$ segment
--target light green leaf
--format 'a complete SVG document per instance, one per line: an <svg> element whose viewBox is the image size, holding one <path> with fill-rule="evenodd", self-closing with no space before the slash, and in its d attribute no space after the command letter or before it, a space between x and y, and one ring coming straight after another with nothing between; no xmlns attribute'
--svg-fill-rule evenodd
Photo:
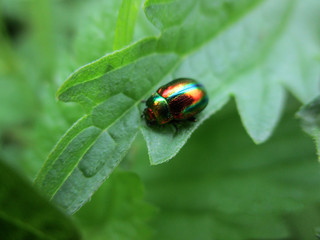
<svg viewBox="0 0 320 240"><path fill-rule="evenodd" d="M203 240L218 239L238 240L257 239L309 239L296 235L299 228L292 228L289 221L291 214L305 214L305 209L319 203L320 197L320 177L319 164L315 160L316 156L311 140L300 130L299 123L293 116L299 104L290 98L290 106L286 106L287 111L270 142L256 146L247 136L240 123L234 104L227 106L213 117L206 121L195 133L175 159L166 164L150 167L146 164L148 160L146 156L147 150L142 140L136 141L132 151L127 160L131 163L145 184L147 200L160 209L157 217L153 224L156 233L155 240L188 240L199 239ZM310 229L309 235L315 235L311 227L320 225L319 217L317 221L304 226L300 225L300 229ZM319 209L314 214L319 215Z"/></svg>
<svg viewBox="0 0 320 240"><path fill-rule="evenodd" d="M284 85L302 101L306 98L299 95L314 96L317 91L319 65L316 69L306 65L310 63L315 66L314 56L318 55L320 50L313 35L315 27L310 29L309 18L302 17L309 14L309 9L320 9L320 4L313 1L306 3L299 1L267 1L261 2L253 0L255 8L250 11L238 21L231 20L232 27L224 28L216 35L210 38L194 52L186 55L181 65L173 71L172 78L186 76L198 79L208 88L210 99L209 105L200 118L199 124L223 105L231 94L235 97L240 115L245 128L255 142L260 143L268 139L280 117L285 98ZM178 40L173 38L167 41L176 43L176 51L188 51L190 42L183 39L190 34L190 41L199 41L203 35L208 33L199 33L202 28L186 33L192 27L188 25L203 25L208 19L203 17L205 9L209 9L213 12L220 12L219 7L223 6L226 10L235 9L232 4L241 5L241 1L234 3L222 1L218 3L213 1L199 1L196 7L187 7L186 1L171 1L167 2L152 0L147 2L146 9L147 14L154 24L164 29L163 35L177 36ZM148 146L151 163L158 164L168 160L177 153L191 133L190 128L181 131L180 135L185 134L183 142L172 130L165 131L162 135L145 126L142 130ZM181 14L181 18L185 18L181 27L181 19L177 23L167 22L173 20L165 17L167 9L173 5L185 9L189 14ZM312 51L303 51L305 64L300 64L300 55L294 52L294 48L288 49L287 45L292 37L301 48L307 42ZM293 76L296 69L301 69L310 75L306 78L298 74ZM192 22L191 19L196 19L200 22ZM308 33L301 33L308 29ZM193 130L198 125L193 125ZM175 138L180 140L173 142ZM298 88L293 87L299 84ZM215 26L212 22L210 26ZM174 31L179 33L174 35ZM186 41L186 46L182 45ZM169 45L166 41L165 46Z"/></svg>
<svg viewBox="0 0 320 240"><path fill-rule="evenodd" d="M60 141L50 155L35 181L35 184L50 198L65 208L70 213L74 212L86 202L92 194L119 163L125 155L129 148L139 128L140 122L140 115L137 105L141 101L138 100L143 92L157 80L153 75L155 72L159 75L163 74L168 68L172 67L172 63L175 59L174 54L164 54L156 59L159 62L158 69L152 69L151 66L155 61L155 56L149 56L143 59L144 64L138 65L129 65L123 69L116 70L110 72L110 76L106 75L106 79L101 77L100 81L104 81L111 87L113 91L100 89L101 93L95 92L91 94L102 94L99 98L103 99L105 95L118 93L98 104L92 109L92 113L78 121L66 134ZM144 88L132 88L130 82L126 82L121 79L129 79L128 73L134 71L141 72L144 68L153 70L145 73L144 75L150 79L144 79ZM130 60L131 53L120 52L99 61L107 61L114 66L119 63L117 57L120 53L123 57L123 62ZM92 74L101 74L104 70L104 65L98 65L93 73L85 70L91 66L89 64L78 76L85 75L86 79L91 77ZM135 76L131 74L130 81L138 81L140 75ZM146 40L150 48L154 46L154 39ZM83 172L83 166L91 165L90 170ZM60 98L69 98L70 96L65 93L61 93ZM105 151L101 151L101 141L104 142L104 148L109 148ZM91 159L92 156L98 156L98 159ZM75 77L71 80L77 81L79 78ZM144 52L138 51L141 55ZM97 86L95 82L93 88ZM89 106L92 102L87 102ZM92 168L97 170L92 172ZM116 72L120 71L124 73Z"/></svg>
<svg viewBox="0 0 320 240"><path fill-rule="evenodd" d="M195 129L207 118L222 107L233 94L245 127L255 142L263 142L269 137L280 116L285 96L283 84L302 100L304 95L310 96L315 94L316 79L314 74L315 70L310 71L299 63L300 55L296 53L287 63L288 53L286 43L294 36L297 40L297 44L312 42L310 51L304 52L306 64L312 61L310 57L319 53L312 34L315 30L313 25L308 33L308 38L300 41L301 28L307 28L309 8L320 9L320 4L311 0L302 2L289 0L251 1L247 0L235 1L188 0L184 1L178 0L168 1L150 0L145 3L145 12L150 21L162 31L159 38L146 38L124 49L105 56L79 69L71 75L58 91L57 95L60 100L78 102L86 107L88 114L73 127L61 140L52 152L36 180L36 184L47 194L70 212L74 212L86 201L123 158L140 126L147 142L151 164L157 164L167 161L176 155ZM204 84L208 91L210 101L208 107L199 115L197 124L185 123L177 134L170 125L163 128L150 128L141 122L140 116L143 106L140 101L145 99L161 85L177 77L188 77L197 79ZM310 75L306 86L294 87L303 82L304 78L298 75L294 77L282 73L284 69L289 72L299 67ZM107 150L101 151L103 142ZM82 120L87 122L82 126Z"/></svg>
<svg viewBox="0 0 320 240"><path fill-rule="evenodd" d="M118 15L117 26L116 26L114 43L113 48L115 50L121 49L123 47L127 45L132 41L134 33L134 30L136 23L137 16L139 11L138 11L140 6L141 0L122 0L122 4Z"/></svg>
<svg viewBox="0 0 320 240"><path fill-rule="evenodd" d="M100 240L104 239L109 240L126 239L135 240L142 240L151 239L152 233L152 229L149 222L156 212L155 208L149 204L144 199L144 189L141 180L136 174L127 172L115 172L106 183L105 182L92 198L91 201L87 204L78 212L74 216L79 222L85 239Z"/></svg>
<svg viewBox="0 0 320 240"><path fill-rule="evenodd" d="M11 239L45 239L52 240L59 239L64 240L79 239L80 237L72 222L61 212L53 206L45 199L38 194L26 181L19 176L10 168L0 160L0 237L2 240Z"/></svg>

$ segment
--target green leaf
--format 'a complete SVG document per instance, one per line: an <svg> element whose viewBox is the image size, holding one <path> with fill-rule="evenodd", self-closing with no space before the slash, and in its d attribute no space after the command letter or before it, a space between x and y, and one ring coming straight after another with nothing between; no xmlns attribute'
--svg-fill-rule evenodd
<svg viewBox="0 0 320 240"><path fill-rule="evenodd" d="M149 222L156 212L155 208L149 204L144 199L144 189L141 181L136 174L127 172L115 172L106 183L105 182L93 197L90 202L74 215L79 222L84 236L87 239L97 240L106 239L110 240L117 239L144 240L151 239L152 231Z"/></svg>
<svg viewBox="0 0 320 240"><path fill-rule="evenodd" d="M231 95L235 97L241 118L248 132L256 143L264 142L269 137L280 117L285 97L284 85L301 100L316 94L316 70L305 66L314 66L312 57L319 55L318 45L314 35L317 26L313 23L309 26L310 20L319 19L315 10L320 8L320 3L312 1L273 0L267 1L217 1L205 0L201 1L191 0L184 1L178 0L168 1L150 0L145 3L145 12L150 21L162 31L159 38L146 38L124 49L105 56L79 69L71 75L58 91L57 95L60 100L81 103L87 110L88 114L71 128L54 149L36 180L36 185L71 213L81 206L120 162L129 148L140 126L148 146L151 164L160 164L174 157L197 127L206 119L222 107L229 99ZM197 79L207 87L210 100L208 107L198 116L199 121L195 124L186 123L177 134L171 126L157 129L147 127L144 123L140 124L140 114L142 110L141 100L145 99L161 85L177 77L189 77ZM301 74L289 75L299 69L309 76L307 82ZM287 48L295 43L300 52ZM308 45L306 52L301 46ZM102 144L107 149L101 151Z"/></svg>
<svg viewBox="0 0 320 240"><path fill-rule="evenodd" d="M306 209L293 215L290 215L291 218L287 217L286 219L291 227L291 229L294 229L294 234L295 239L316 239L320 237L319 233L320 219L319 213L320 211L318 204L315 206L306 206Z"/></svg>
<svg viewBox="0 0 320 240"><path fill-rule="evenodd" d="M128 158L144 182L146 189L147 200L160 209L158 217L153 221L156 234L155 239L177 240L212 239L244 240L249 239L310 239L296 236L296 229L289 225L288 217L292 214L305 214L305 210L314 204L318 204L320 199L320 175L319 166L311 141L300 129L298 121L292 117L299 105L290 97L291 104L270 141L262 145L254 145L247 136L240 123L234 104L228 106L200 127L175 159L166 164L151 167L147 166L146 148L143 142L137 142ZM319 220L305 227L309 229L313 226L319 226L320 222ZM319 215L319 208L315 214ZM300 231L304 226L300 225ZM315 233L310 231L308 235Z"/></svg>
<svg viewBox="0 0 320 240"><path fill-rule="evenodd" d="M19 176L10 168L0 160L0 232L0 238L4 240L9 239L63 239L68 240L75 239L79 239L80 237L72 222L66 216L53 206L45 199L38 194L26 181Z"/></svg>
<svg viewBox="0 0 320 240"><path fill-rule="evenodd" d="M117 25L115 33L115 37L114 42L113 49L116 50L120 49L132 42L133 37L134 33L134 28L135 28L138 11L140 6L141 0L122 0L122 4L119 13L117 21Z"/></svg>
<svg viewBox="0 0 320 240"><path fill-rule="evenodd" d="M271 134L280 117L285 97L283 85L287 88L302 101L317 94L319 67L314 58L320 51L314 33L316 28L310 18L314 21L317 15L308 13L320 8L320 3L312 1L308 2L294 1L250 1L252 5L241 19L236 20L230 17L225 21L233 26L226 27L221 24L208 21L209 13L221 13L221 8L228 12L235 10L235 6L242 6L245 1L229 2L200 1L195 7L187 7L186 1L148 1L146 7L147 14L154 24L164 29L163 36L168 36L166 41L162 41L164 46L171 46L169 42L174 43L175 51L183 52L192 49L191 44L209 34L207 28L195 28L209 22L212 29L218 24L220 31L211 37L207 37L207 41L190 54L186 54L182 63L172 73L173 78L187 76L202 81L208 90L210 99L209 107L199 116L199 122L183 130L176 136L171 129L159 133L145 126L142 131L148 145L150 159L152 164L158 164L168 160L176 154L195 128L203 121L227 102L230 95L235 97L242 121L247 131L256 143L264 142ZM167 9L173 5L178 8L186 9L179 20L172 20L166 16ZM308 50L298 53L291 50L304 47L308 41ZM302 71L309 76L303 76L296 71ZM296 47L291 46L293 38ZM208 8L208 16L204 14ZM184 40L190 36L190 41ZM196 18L198 22L191 20ZM302 66L300 61L304 61ZM266 23L265 19L269 19Z"/></svg>
<svg viewBox="0 0 320 240"><path fill-rule="evenodd" d="M76 211L92 194L119 163L125 155L134 139L140 124L140 115L137 105L141 101L138 100L147 87L157 80L153 75L156 71L160 74L172 65L176 57L172 54L165 54L157 58L154 56L149 56L143 59L144 63L138 66L128 66L132 70L124 69L119 69L123 74L114 71L110 72L112 76L105 82L113 88L112 93L119 92L106 100L102 101L93 108L91 114L84 117L73 126L60 141L50 155L35 181L35 183L47 196L63 207L70 213ZM132 88L130 82L125 82L118 78L129 78L128 73L134 71L140 72L144 68L153 70L145 73L145 75L149 75L149 80L144 78L144 88ZM132 56L132 52L122 51L99 61L108 61L110 65L124 64ZM98 65L94 72L90 72L84 71L77 76L88 79L93 74L101 74L105 67L102 65ZM146 51L155 46L155 40L151 38L145 41L149 45L144 45ZM159 62L158 69L152 69L150 64L155 62L156 59ZM120 53L123 57L121 63L114 55L118 56ZM60 94L61 98L69 98L68 94ZM135 81L131 73L130 81ZM101 93L106 94L111 91L102 91ZM143 51L134 51L142 54ZM135 78L139 79L139 74ZM74 77L74 81L79 80ZM66 86L70 83L66 81ZM92 102L87 102L89 106Z"/></svg>

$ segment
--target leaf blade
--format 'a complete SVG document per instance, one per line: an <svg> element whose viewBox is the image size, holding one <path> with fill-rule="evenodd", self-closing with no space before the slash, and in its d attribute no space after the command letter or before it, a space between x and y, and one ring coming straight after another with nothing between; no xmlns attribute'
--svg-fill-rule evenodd
<svg viewBox="0 0 320 240"><path fill-rule="evenodd" d="M199 122L195 124L186 124L176 136L169 125L162 130L151 129L142 124L141 129L148 145L150 159L152 164L159 164L168 160L175 156L196 128L207 118L223 106L228 100L231 95L235 95L244 124L250 135L256 142L263 142L270 136L281 114L285 94L280 84L287 80L288 76L276 77L284 65L275 66L273 62L289 31L299 19L295 16L301 10L297 8L296 1L251 1L245 0L234 2L224 1L217 5L210 0L198 1L170 1L148 0L145 5L145 11L150 20L163 31L159 38L152 37L144 39L128 47L105 56L79 69L70 76L58 91L57 95L60 100L77 102L83 104L87 109L88 115L94 119L92 126L102 129L108 128L109 124L114 121L115 117L109 114L106 107L101 108L106 113L93 115L97 106L108 105L116 95L122 94L121 99L129 98L133 100L128 106L120 100L118 105L114 102L113 109L119 108L122 112L119 122L125 122L129 116L125 113L131 110L135 112L127 129L133 133L127 138L132 139L140 125L139 112L143 109L139 102L145 98L159 86L175 78L182 77L189 77L197 79L206 86L211 101L208 106L199 116ZM110 173L107 169L94 184L86 179L81 180L78 188L86 186L85 195L82 199L72 192L72 187L77 185L75 179L81 176L81 172L77 167L81 160L81 156L74 162L75 176L68 175L73 182L60 193L56 199L62 205L67 202L64 206L72 213L83 204ZM184 14L179 15L174 19L167 19L166 10L174 11L181 6ZM90 167L85 175L91 175L97 166L90 168L91 164L83 163L81 168ZM117 162L109 170L113 169L124 155L120 154L114 161L111 156L111 162ZM108 154L116 151L110 140ZM131 140L125 145L125 153L130 146ZM264 23L266 18L270 19L269 24ZM247 98L246 93L250 94L249 89L253 95ZM69 196L64 198L65 193L70 192ZM210 15L213 11L221 14ZM203 24L204 28L199 28L199 23ZM45 175L41 181L47 182ZM95 147L101 150L100 143ZM236 35L239 41L233 41ZM269 107L273 107L271 111L267 112ZM111 135L105 138L106 143L108 140ZM102 155L97 158L106 158ZM269 90L263 95L265 89ZM258 81L254 82L257 75ZM100 160L95 162L100 165ZM61 189L60 184L56 189ZM72 199L77 199L75 204Z"/></svg>
<svg viewBox="0 0 320 240"><path fill-rule="evenodd" d="M69 137L68 134L62 139L45 164L38 177L35 181L36 185L58 204L65 208L68 213L72 213L79 209L90 197L93 193L109 175L122 159L129 148L138 130L140 121L140 114L137 107L141 102L141 94L146 95L146 90L158 80L153 76L156 69L159 76L164 75L176 60L175 54L154 54L144 57L141 51L134 51L144 63L139 65L139 68L145 68L146 64L152 64L156 61L159 61L158 68L144 74L144 80L146 84L142 85L145 88L132 88L131 85L124 81L118 84L119 77L112 77L117 76L126 78L127 73L121 74L126 68L138 70L137 64L133 63L128 65L128 61L123 61L115 60L120 67L112 71L107 71L111 76L99 80L102 81L113 87L113 96L111 96L110 91L105 92L100 86L94 83L92 87L96 87L97 91L93 91L92 99L94 99L94 104L91 105L91 113L86 117L91 120L88 123L89 135L80 136L82 128L73 127L77 130L69 130L74 134ZM101 169L99 166L99 173L89 178L84 177L83 173L78 168L89 148L95 148L97 144L97 140L102 131L106 131L107 128L112 139L117 139L116 147L112 144L106 147L110 156L106 160L106 156L94 154L92 155L100 158L95 162L108 162ZM93 73L90 70L89 73L84 72L84 78L81 74L76 74L69 79L75 79L80 86L86 86L79 90L83 91L93 82L87 81L88 74L94 77L95 74L102 74L97 71ZM136 44L139 48L146 43L148 47L152 40L142 41ZM127 50L115 53L130 59L126 54ZM87 144L76 149L80 141ZM91 64L99 64L102 63L98 61ZM99 65L102 72L106 70ZM150 62L150 57L156 60ZM71 98L78 98L74 94ZM62 90L69 91L67 87ZM92 144L85 143L90 140ZM71 150L65 149L66 145ZM71 161L67 156L72 156ZM138 74L135 78L141 78ZM77 155L71 154L77 151ZM81 68L80 71L86 71ZM82 164L81 170L85 164ZM87 172L85 175L91 175ZM117 110L118 114L114 115ZM109 109L113 109L110 113Z"/></svg>
<svg viewBox="0 0 320 240"><path fill-rule="evenodd" d="M230 95L234 95L238 103L240 115L242 116L243 123L249 134L255 142L263 142L270 136L274 128L280 117L285 97L285 93L277 81L276 76L267 72L269 65L269 55L271 50L277 44L277 40L285 30L290 16L293 10L294 5L293 1L285 1L279 4L275 1L269 1L259 5L250 6L250 9L255 11L248 13L248 16L244 16L231 28L223 28L223 32L219 31L219 35L215 35L195 52L184 56L184 60L173 73L173 78L177 78L186 76L201 80L206 87L209 94L209 99L219 106L219 102L215 103L215 98L227 99ZM173 157L181 147L179 142L173 146L169 138L163 140L153 132L153 129L143 128L143 134L146 138L150 158L152 164L159 164ZM266 17L275 15L273 14L277 13L269 23L266 29L262 29L260 25L256 24L264 21ZM217 110L213 104L209 104L204 114L210 115ZM196 124L191 127L186 127L185 131L195 130L198 125ZM268 94L264 96L265 86L269 86ZM239 36L237 43L234 43L233 36ZM258 39L261 34L265 35L263 39ZM204 121L200 114L199 123ZM172 140L175 132L171 131L171 138ZM171 148L173 149L169 154L167 150ZM169 147L156 147L159 146L166 146L170 143ZM270 111L267 106L273 106ZM249 29L245 33L243 28ZM167 156L166 160L160 156Z"/></svg>

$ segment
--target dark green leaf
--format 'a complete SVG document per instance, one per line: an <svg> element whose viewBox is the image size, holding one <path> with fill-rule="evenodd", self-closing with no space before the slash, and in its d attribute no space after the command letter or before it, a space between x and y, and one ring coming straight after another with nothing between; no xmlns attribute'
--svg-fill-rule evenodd
<svg viewBox="0 0 320 240"><path fill-rule="evenodd" d="M53 206L36 192L29 184L5 164L0 159L0 239L4 240L9 239L41 239L64 240L79 239L80 237L72 222L61 212Z"/></svg>

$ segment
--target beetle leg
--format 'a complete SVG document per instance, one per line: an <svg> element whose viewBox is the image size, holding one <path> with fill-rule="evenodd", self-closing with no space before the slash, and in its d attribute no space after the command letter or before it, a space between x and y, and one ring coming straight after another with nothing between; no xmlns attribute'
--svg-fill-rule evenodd
<svg viewBox="0 0 320 240"><path fill-rule="evenodd" d="M188 119L189 121L193 122L197 122L198 121L197 118L196 119L193 115L192 117Z"/></svg>
<svg viewBox="0 0 320 240"><path fill-rule="evenodd" d="M141 100L141 103L146 103L146 100Z"/></svg>

